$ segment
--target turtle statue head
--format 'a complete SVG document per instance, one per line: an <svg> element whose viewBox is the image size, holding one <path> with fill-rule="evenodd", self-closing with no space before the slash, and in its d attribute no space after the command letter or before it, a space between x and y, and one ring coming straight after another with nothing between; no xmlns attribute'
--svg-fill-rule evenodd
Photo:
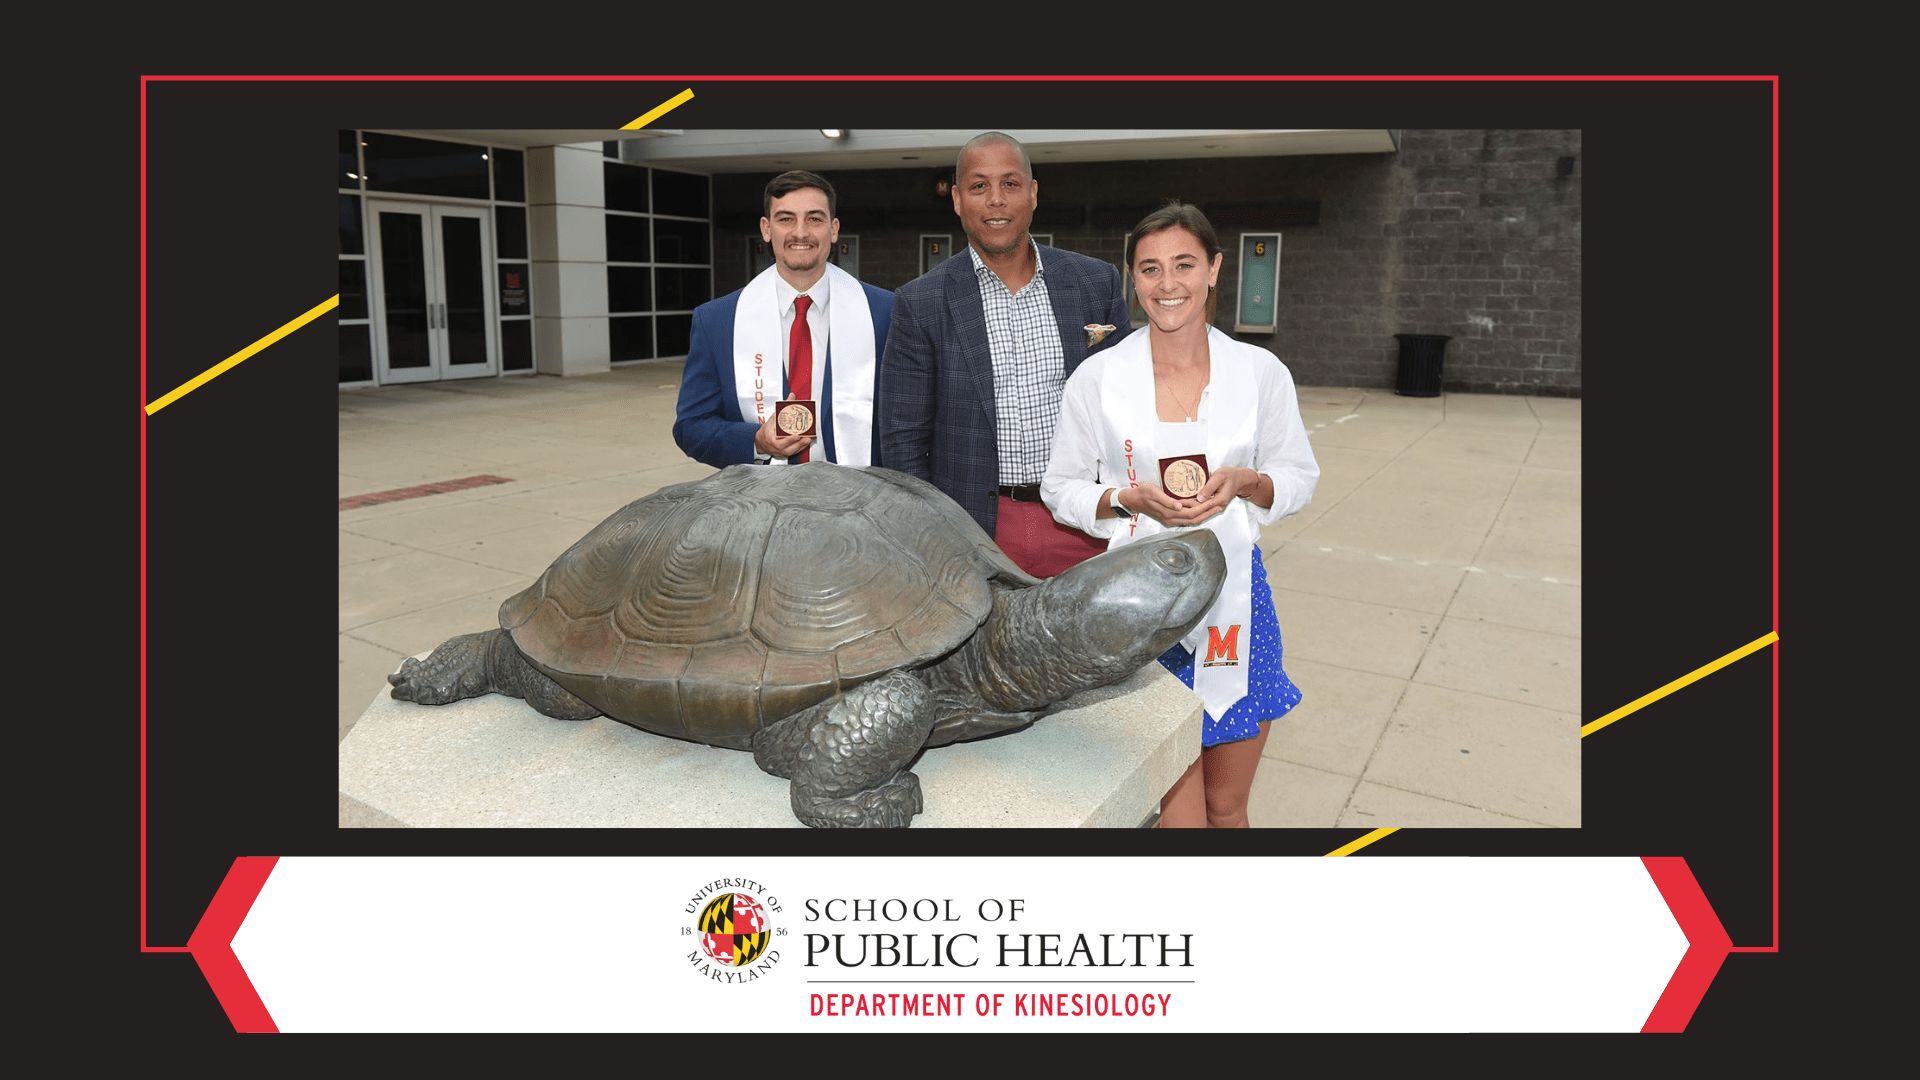
<svg viewBox="0 0 1920 1080"><path fill-rule="evenodd" d="M1211 530L1199 528L1167 532L1114 549L1070 568L1032 592L1046 596L1030 610L1039 634L1061 653L1078 680L1099 679L1094 685L1130 674L1188 635L1212 605L1227 575L1227 562L1219 541ZM1108 679L1107 670L1120 671Z"/></svg>

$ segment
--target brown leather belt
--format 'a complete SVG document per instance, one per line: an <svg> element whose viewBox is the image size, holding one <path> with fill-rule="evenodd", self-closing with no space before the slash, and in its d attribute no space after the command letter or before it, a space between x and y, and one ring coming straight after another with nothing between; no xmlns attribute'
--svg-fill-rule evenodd
<svg viewBox="0 0 1920 1080"><path fill-rule="evenodd" d="M1019 502L1028 502L1039 503L1043 501L1041 496L1039 483L1031 483L1015 485L1000 485L997 490L997 495Z"/></svg>

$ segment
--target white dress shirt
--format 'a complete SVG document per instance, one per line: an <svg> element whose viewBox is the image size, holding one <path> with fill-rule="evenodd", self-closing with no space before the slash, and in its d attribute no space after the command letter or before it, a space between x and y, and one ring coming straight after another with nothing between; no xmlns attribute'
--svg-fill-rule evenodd
<svg viewBox="0 0 1920 1080"><path fill-rule="evenodd" d="M823 397L829 330L828 308L829 302L829 276L823 272L821 276L804 294L810 296L813 302L808 311L807 316L812 345L811 392L809 396L817 401ZM780 306L782 343L790 342L796 308L795 299L802 294L776 272L774 276L774 287Z"/></svg>

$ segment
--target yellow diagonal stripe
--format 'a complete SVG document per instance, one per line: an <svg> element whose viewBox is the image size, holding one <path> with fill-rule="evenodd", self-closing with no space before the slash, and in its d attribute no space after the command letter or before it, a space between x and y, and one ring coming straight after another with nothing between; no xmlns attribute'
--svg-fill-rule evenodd
<svg viewBox="0 0 1920 1080"><path fill-rule="evenodd" d="M1393 832L1398 831L1398 827L1376 829L1353 841L1328 853L1326 857L1346 856L1357 850L1375 842Z"/></svg>
<svg viewBox="0 0 1920 1080"><path fill-rule="evenodd" d="M145 413L151 415L188 393L338 305L340 296L337 294L299 316L145 407Z"/></svg>
<svg viewBox="0 0 1920 1080"><path fill-rule="evenodd" d="M1647 705L1664 697L1778 640L1777 632L1770 633L1666 685L1582 727L1581 734L1583 738Z"/></svg>
<svg viewBox="0 0 1920 1080"><path fill-rule="evenodd" d="M1778 640L1778 632L1770 633L1733 651L1582 727L1581 732L1582 737L1625 717L1633 712L1694 682ZM1397 830L1396 828L1380 828L1372 831L1352 842L1328 853L1328 857L1347 855L1380 839Z"/></svg>
<svg viewBox="0 0 1920 1080"><path fill-rule="evenodd" d="M694 94L691 88L685 90L633 121L623 126L620 130L636 130L642 128L666 113L693 98Z"/></svg>

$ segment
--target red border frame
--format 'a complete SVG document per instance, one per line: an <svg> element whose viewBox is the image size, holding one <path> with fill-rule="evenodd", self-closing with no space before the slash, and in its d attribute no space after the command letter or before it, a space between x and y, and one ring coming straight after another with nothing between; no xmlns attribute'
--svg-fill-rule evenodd
<svg viewBox="0 0 1920 1080"><path fill-rule="evenodd" d="M147 908L147 705L147 403L147 85L154 81L220 82L233 81L388 82L392 81L693 82L807 81L825 76L781 75L676 76L672 75L393 75L141 75L140 80L140 302L140 660L140 893L140 952L197 952L191 939L187 946L155 946L148 943ZM1520 75L1446 76L1384 75L996 76L880 75L834 76L830 81L1027 82L1072 81L1183 82L1400 82L1497 82L1518 81L1585 82L1764 81L1772 83L1773 121L1773 288L1772 596L1774 632L1779 627L1779 75L1688 75L1664 76L1610 75ZM1764 946L1729 946L1729 952L1780 952L1779 642L1773 648L1772 790L1772 942ZM242 1026L242 1017L228 1010L241 1030L272 1030L269 1016L266 1028ZM209 909L210 919L228 889L225 883ZM255 893L273 864L269 857L254 887ZM242 864L260 860L241 859L227 881L232 883Z"/></svg>

